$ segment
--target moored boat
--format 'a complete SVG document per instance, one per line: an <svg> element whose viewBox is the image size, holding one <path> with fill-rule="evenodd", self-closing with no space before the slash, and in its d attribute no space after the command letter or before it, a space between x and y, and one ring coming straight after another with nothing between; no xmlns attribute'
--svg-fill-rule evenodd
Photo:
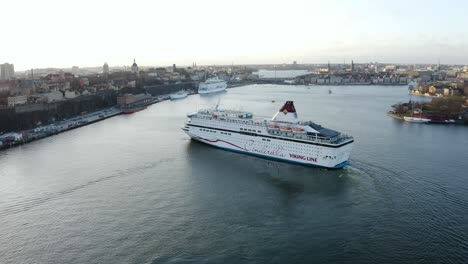
<svg viewBox="0 0 468 264"><path fill-rule="evenodd" d="M184 90L182 90L175 93L171 94L170 95L170 99L173 100L180 99L184 98L188 96L188 93Z"/></svg>
<svg viewBox="0 0 468 264"><path fill-rule="evenodd" d="M424 118L420 117L412 117L404 116L403 119L408 122L419 123L427 123L431 121L431 119Z"/></svg>

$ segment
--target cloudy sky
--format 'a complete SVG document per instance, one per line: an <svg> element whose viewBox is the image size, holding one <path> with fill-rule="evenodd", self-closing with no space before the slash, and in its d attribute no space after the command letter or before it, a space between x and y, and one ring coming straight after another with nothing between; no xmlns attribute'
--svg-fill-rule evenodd
<svg viewBox="0 0 468 264"><path fill-rule="evenodd" d="M295 59L300 63L324 63L329 60L333 63L349 62L352 58L356 62L436 63L440 59L441 63L468 64L468 1L458 0L393 1L363 0L346 1L246 0L227 1L219 0L126 0L78 0L8 0L0 2L2 21L0 48L0 62L14 63L17 70L47 67L98 66L107 61L110 66L131 64L134 57L140 65L191 65L195 60L198 65L215 64L290 63Z"/></svg>

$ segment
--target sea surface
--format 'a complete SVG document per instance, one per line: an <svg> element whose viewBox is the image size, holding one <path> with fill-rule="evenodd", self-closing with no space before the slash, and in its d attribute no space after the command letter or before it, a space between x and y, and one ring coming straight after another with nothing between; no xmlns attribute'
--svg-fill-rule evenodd
<svg viewBox="0 0 468 264"><path fill-rule="evenodd" d="M208 96L193 95L181 100L158 103L141 112L116 117L15 148L0 152L0 263L305 263L468 263L468 127L452 125L430 125L405 123L385 115L392 104L408 100L407 88L402 86L292 86L251 85ZM285 100L293 100L301 119L314 121L322 125L354 136L355 142L349 166L341 170L319 169L267 160L221 150L193 141L181 130L187 113L220 103L220 107L247 110L266 118L275 114Z"/></svg>

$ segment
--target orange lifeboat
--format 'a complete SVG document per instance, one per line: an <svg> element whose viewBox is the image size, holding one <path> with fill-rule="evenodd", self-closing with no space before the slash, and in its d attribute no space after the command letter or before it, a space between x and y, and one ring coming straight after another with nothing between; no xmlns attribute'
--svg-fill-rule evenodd
<svg viewBox="0 0 468 264"><path fill-rule="evenodd" d="M279 130L280 128L278 125L274 124L269 124L267 125L268 129L275 130Z"/></svg>
<svg viewBox="0 0 468 264"><path fill-rule="evenodd" d="M286 125L282 125L278 128L282 131L291 131L292 129L292 128Z"/></svg>
<svg viewBox="0 0 468 264"><path fill-rule="evenodd" d="M304 128L300 127L292 127L292 131L295 133L305 133L305 132Z"/></svg>

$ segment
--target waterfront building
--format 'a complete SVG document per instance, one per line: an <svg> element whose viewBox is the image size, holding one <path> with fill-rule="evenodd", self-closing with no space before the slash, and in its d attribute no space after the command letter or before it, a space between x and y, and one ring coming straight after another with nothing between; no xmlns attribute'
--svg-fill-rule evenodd
<svg viewBox="0 0 468 264"><path fill-rule="evenodd" d="M12 80L14 76L14 64L5 63L0 65L0 80L6 81L4 80Z"/></svg>
<svg viewBox="0 0 468 264"><path fill-rule="evenodd" d="M429 93L434 94L443 94L445 86L441 85L431 85L429 88Z"/></svg>
<svg viewBox="0 0 468 264"><path fill-rule="evenodd" d="M386 65L384 69L384 72L389 72L391 73L393 72L398 68L394 65Z"/></svg>
<svg viewBox="0 0 468 264"><path fill-rule="evenodd" d="M77 95L75 91L66 90L64 94L64 97L67 99L69 99L77 97Z"/></svg>
<svg viewBox="0 0 468 264"><path fill-rule="evenodd" d="M7 98L8 106L13 106L17 105L24 104L27 102L27 96L25 95L20 95L16 96L11 96Z"/></svg>
<svg viewBox="0 0 468 264"><path fill-rule="evenodd" d="M468 72L458 72L460 73L456 73L458 74L456 75L458 79L464 80L468 80Z"/></svg>
<svg viewBox="0 0 468 264"><path fill-rule="evenodd" d="M342 78L338 76L331 76L330 79L329 83L333 85L336 85L341 84L342 80Z"/></svg>
<svg viewBox="0 0 468 264"><path fill-rule="evenodd" d="M44 93L40 94L40 96L42 99L42 101L49 103L56 101L60 101L64 100L64 96L62 92L53 90L55 91L47 92L49 93Z"/></svg>
<svg viewBox="0 0 468 264"><path fill-rule="evenodd" d="M226 72L222 71L218 72L215 74L217 75L219 79L227 81L229 80L229 77Z"/></svg>
<svg viewBox="0 0 468 264"><path fill-rule="evenodd" d="M5 92L11 91L10 90L10 83L8 82L0 82L0 93Z"/></svg>

